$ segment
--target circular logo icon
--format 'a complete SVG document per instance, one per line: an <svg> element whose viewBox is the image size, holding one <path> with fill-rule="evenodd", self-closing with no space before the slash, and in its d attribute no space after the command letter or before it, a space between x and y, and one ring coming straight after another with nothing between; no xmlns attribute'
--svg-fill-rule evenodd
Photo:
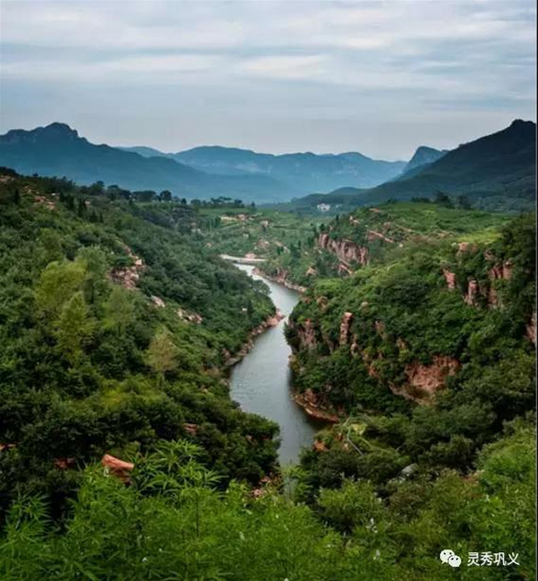
<svg viewBox="0 0 538 581"><path fill-rule="evenodd" d="M461 558L458 556L454 554L449 557L448 562L449 565L454 568L460 567L461 563Z"/></svg>

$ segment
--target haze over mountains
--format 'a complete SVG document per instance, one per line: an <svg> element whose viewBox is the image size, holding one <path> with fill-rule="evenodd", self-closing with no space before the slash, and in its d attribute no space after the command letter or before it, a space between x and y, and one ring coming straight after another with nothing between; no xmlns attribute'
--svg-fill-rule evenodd
<svg viewBox="0 0 538 581"><path fill-rule="evenodd" d="M205 198L224 196L240 198L248 202L268 202L283 201L315 191L327 191L343 186L372 187L396 176L405 168L405 162L390 162L374 160L358 153L349 153L337 155L319 155L304 153L277 156L232 148L216 147L202 147L174 154L166 154L148 147L122 148L92 144L63 122L29 130L13 130L0 137L0 163L24 174L37 174L45 176L65 176L82 184L89 184L99 180L108 185L114 184L133 190L153 189L158 190L168 189L178 196Z"/></svg>
<svg viewBox="0 0 538 581"><path fill-rule="evenodd" d="M402 161L391 162L380 160L375 160L356 152L350 152L338 154L293 153L280 155L261 153L243 149L218 146L203 146L176 153L163 153L152 148L142 147L122 148L148 157L157 155L165 156L205 172L222 175L256 175L269 176L288 186L294 186L303 191L310 192L319 190L328 191L335 188L354 184L358 187L373 187L397 176L408 166Z"/></svg>
<svg viewBox="0 0 538 581"><path fill-rule="evenodd" d="M133 190L170 190L174 195L205 199L222 196L240 198L247 202L265 203L286 202L299 197L295 204L306 207L323 202L336 204L357 205L375 204L390 199L409 199L415 197L431 197L437 191L466 196L479 205L498 209L526 207L528 201L533 199L535 186L536 125L532 122L516 120L506 129L460 146L452 151L443 151L420 145L409 163L374 160L359 153L326 154L300 153L279 155L263 154L248 150L216 146L204 146L177 153L164 153L149 147L121 148L92 144L67 125L56 123L29 131L13 130L0 137L0 165L10 167L21 173L48 176L65 176L81 184L89 184L99 180Z"/></svg>
<svg viewBox="0 0 538 581"><path fill-rule="evenodd" d="M446 153L417 150L414 158L425 159L431 156L438 158L431 163L413 165L413 159L400 178L369 189L341 188L326 195L310 195L296 202L301 206L309 206L323 203L356 206L377 204L392 199L405 200L417 197L432 197L438 190L453 195L465 195L475 206L497 210L514 210L531 209L534 203L536 180L536 124L530 121L515 120L510 126L500 131L465 144Z"/></svg>
<svg viewBox="0 0 538 581"><path fill-rule="evenodd" d="M152 189L157 191L167 189L179 196L206 198L224 196L239 197L246 201L257 201L286 200L297 191L286 188L268 176L212 176L166 157L155 157L149 158L106 145L96 145L89 142L66 124L54 123L47 126L29 131L13 130L0 137L0 164L14 169L20 173L47 176L64 176L81 184L88 185L99 180L108 185L115 184L127 189L138 190Z"/></svg>

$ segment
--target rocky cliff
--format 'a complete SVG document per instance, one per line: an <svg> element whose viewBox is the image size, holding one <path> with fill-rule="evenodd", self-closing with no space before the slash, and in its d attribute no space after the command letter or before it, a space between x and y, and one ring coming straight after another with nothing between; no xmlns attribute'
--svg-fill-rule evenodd
<svg viewBox="0 0 538 581"><path fill-rule="evenodd" d="M340 261L343 270L349 271L352 264L364 266L369 263L369 252L368 247L359 245L352 241L347 239L340 240L331 238L329 233L320 233L318 240L318 247L336 255Z"/></svg>

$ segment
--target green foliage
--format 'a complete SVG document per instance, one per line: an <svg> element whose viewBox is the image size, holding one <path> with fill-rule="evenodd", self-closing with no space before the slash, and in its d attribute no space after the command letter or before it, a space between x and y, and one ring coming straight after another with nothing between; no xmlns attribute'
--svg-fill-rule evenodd
<svg viewBox="0 0 538 581"><path fill-rule="evenodd" d="M291 502L269 485L257 499L244 486L232 481L224 491L217 488L218 478L199 461L201 449L182 441L161 444L153 453L138 459L129 487L91 466L83 474L83 483L63 528L53 527L43 503L38 498L22 498L13 504L0 539L0 578L10 581L96 579L100 581L157 579L260 581L275 579L356 581L363 578L378 581L391 581L397 578L442 581L451 573L439 560L440 551L449 547L462 557L463 565L457 573L464 580L528 579L533 577L534 553L534 431L526 424L512 425L506 436L480 454L480 471L465 479L448 470L433 482L422 477L394 482L390 497L383 499L369 482L346 480L340 490L323 490L313 507ZM470 551L516 552L521 566L467 568L467 556Z"/></svg>
<svg viewBox="0 0 538 581"><path fill-rule="evenodd" d="M160 202L148 207L124 202L122 192L114 190L114 196L100 184L82 190L66 180L6 176L0 187L1 196L9 201L0 208L0 445L0 510L5 510L11 499L25 490L43 494L51 502L55 516L66 509L66 500L73 495L78 481L77 470L108 452L122 457L132 455L132 448L149 451L162 439L174 439L186 435L185 424L198 426L198 432L188 436L204 445L204 461L219 468L223 483L234 477L256 483L265 473L275 469L275 424L241 413L229 399L222 368L228 354L236 354L254 328L275 311L263 287L220 259L184 231L194 212L182 206ZM22 192L19 202L7 195L15 186ZM57 468L60 460L71 459L68 471ZM103 219L91 220L92 211Z"/></svg>
<svg viewBox="0 0 538 581"><path fill-rule="evenodd" d="M488 216L475 212L465 213L418 203L418 214L431 212L431 223L424 219L423 228L433 229L421 242L406 240L402 248L384 251L372 263L344 279L318 279L291 315L286 335L295 352L292 365L296 390L313 392L322 408L359 418L364 427L362 434L348 433L340 426L333 430L342 437L327 442L328 452L304 454L304 483L309 500L322 487L340 488L344 477L369 479L387 492L390 482L407 464L412 472L451 469L464 473L471 470L481 446L497 438L505 423L534 410L535 382L533 346L527 335L534 307L535 284L533 216L521 216L506 224L487 244L467 243L462 248L438 236L439 220L444 220L447 228L452 213L476 219L478 229L487 224ZM397 204L382 211L405 217L408 225L413 217L409 205ZM477 281L477 290L470 305L468 297L469 280ZM448 288L445 272L453 272L456 288ZM472 221L461 225L472 237ZM363 220L366 211L359 211L354 218ZM335 228L343 228L341 219ZM349 327L342 331L345 319Z"/></svg>
<svg viewBox="0 0 538 581"><path fill-rule="evenodd" d="M454 574L465 581L533 579L535 506L534 351L526 335L534 304L533 219L525 215L503 226L506 218L424 202L386 205L379 212L361 211L350 217L341 216L329 226L254 208L195 208L166 201L134 203L123 190L96 184L82 191L66 180L23 178L7 173L0 192L0 497L4 518L0 530L0 579L8 581L43 579L232 581L301 580L443 581ZM278 475L275 457L277 425L240 411L230 402L221 367L243 345L251 329L274 312L264 288L216 257L215 253L250 251L263 235L267 271L307 285L314 282L290 318L286 334L295 351L293 365L296 389L316 395L318 404L348 418L320 434L321 450L306 450L291 489L281 490L278 477L252 492L265 475ZM334 277L339 259L315 245L320 233L369 245L371 262L347 278ZM411 370L429 370L441 357L458 363L432 398L410 383ZM466 567L465 558L470 551L519 553L519 567ZM96 463L105 452L136 463L127 483L104 472ZM439 552L448 547L462 556L465 565L456 573L440 562ZM395 239L396 245L367 239L369 229ZM478 281L478 296L465 303L470 279ZM511 275L491 280L492 268L507 268ZM443 271L454 272L456 288L449 290ZM222 219L242 213L248 218Z"/></svg>

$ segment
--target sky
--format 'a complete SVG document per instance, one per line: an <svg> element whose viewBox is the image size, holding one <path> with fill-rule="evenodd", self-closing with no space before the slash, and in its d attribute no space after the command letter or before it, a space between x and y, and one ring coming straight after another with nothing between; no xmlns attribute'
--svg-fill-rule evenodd
<svg viewBox="0 0 538 581"><path fill-rule="evenodd" d="M357 151L378 159L409 159L419 144L446 149L504 128L515 118L535 120L536 12L534 0L480 0L246 1L74 0L52 1L0 0L0 133L15 128L29 129L56 121L67 123L92 142L119 145L146 145L173 152L200 145L218 144L275 153L309 151L319 153Z"/></svg>

